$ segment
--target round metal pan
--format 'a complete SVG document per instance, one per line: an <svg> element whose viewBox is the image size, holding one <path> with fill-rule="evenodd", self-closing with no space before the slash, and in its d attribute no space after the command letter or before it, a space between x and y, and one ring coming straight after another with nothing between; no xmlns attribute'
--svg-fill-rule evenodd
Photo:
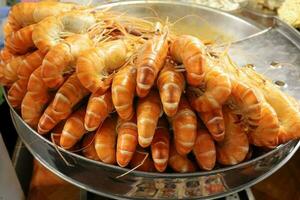
<svg viewBox="0 0 300 200"><path fill-rule="evenodd" d="M199 172L182 174L176 173L148 173L136 171L130 173L120 178L118 176L129 170L116 166L109 165L91 160L79 155L65 150L59 147L59 150L64 158L69 162L68 166L59 155L51 142L40 135L26 124L15 110L11 106L11 116L17 131L20 137L26 146L33 155L38 160L47 168L60 177L85 190L107 197L121 199L191 199L212 198L221 197L248 187L260 181L269 176L277 170L289 160L300 146L300 141L291 141L253 159L234 166L219 169L207 172ZM163 19L168 17L171 22L183 18L174 25L174 30L181 31L187 34L210 36L215 40L216 35L225 40L239 40L260 31L261 27L237 17L220 11L198 5L163 1L131 1L104 5L102 8L109 6L114 10L123 11L140 17L153 16L154 13ZM186 27L193 27L191 30Z"/></svg>

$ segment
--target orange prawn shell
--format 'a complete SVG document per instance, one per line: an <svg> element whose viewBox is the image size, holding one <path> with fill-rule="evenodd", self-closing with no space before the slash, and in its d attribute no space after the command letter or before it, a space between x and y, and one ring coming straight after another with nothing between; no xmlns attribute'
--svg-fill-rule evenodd
<svg viewBox="0 0 300 200"><path fill-rule="evenodd" d="M262 113L261 120L258 126L254 131L250 130L249 133L249 137L250 143L255 145L256 146L262 146L271 148L275 148L279 143L280 127L281 129L280 124L277 115L274 109L266 102L265 101L262 105Z"/></svg>
<svg viewBox="0 0 300 200"><path fill-rule="evenodd" d="M128 48L128 41L124 40L115 40L111 41L105 43L99 47L92 48L83 52L78 58L76 65L76 73L82 85L90 91L93 92L100 90L104 91L108 89L111 83L112 79L109 75L122 66L126 61L131 51Z"/></svg>
<svg viewBox="0 0 300 200"><path fill-rule="evenodd" d="M202 120L209 131L214 140L220 142L223 140L224 140L225 134L225 124L224 120L223 113L222 109L216 109L216 110L205 112L198 113L199 116Z"/></svg>
<svg viewBox="0 0 300 200"><path fill-rule="evenodd" d="M128 165L132 158L138 144L138 134L136 120L136 116L133 116L131 120L130 121L126 121L119 118L118 121L117 128L116 128L118 136L117 141L117 151L116 156L117 162L119 166L124 167Z"/></svg>
<svg viewBox="0 0 300 200"><path fill-rule="evenodd" d="M23 2L16 4L11 8L9 13L8 16L8 22L12 31L16 31L24 27L29 25L34 24L49 16L56 15L69 11L76 8L79 8L80 6L73 4L64 3L56 2L42 1L44 2Z"/></svg>
<svg viewBox="0 0 300 200"><path fill-rule="evenodd" d="M89 91L83 87L81 83L78 79L76 73L74 73L69 77L59 89L55 95L55 96L53 100L53 108L56 112L61 113L59 112L63 113L67 111L67 110L71 110L76 104L86 96L89 94Z"/></svg>
<svg viewBox="0 0 300 200"><path fill-rule="evenodd" d="M148 40L143 46L140 52L139 52L136 64L137 64L137 75L136 79L137 83L136 92L139 97L145 97L149 92L155 81L157 76L165 61L168 51L167 30L162 34L155 35L152 39Z"/></svg>
<svg viewBox="0 0 300 200"><path fill-rule="evenodd" d="M12 52L16 54L24 54L29 50L35 47L32 39L32 33L35 25L30 25L23 28L22 28L16 32L12 32L10 35L5 38L5 46Z"/></svg>
<svg viewBox="0 0 300 200"><path fill-rule="evenodd" d="M206 67L205 49L205 45L197 38L192 36L186 35L182 35L174 40L170 48L170 53L173 59L179 63L183 63L187 72L187 81L190 85L195 86L199 86L202 82L204 78Z"/></svg>
<svg viewBox="0 0 300 200"><path fill-rule="evenodd" d="M184 96L182 96L180 101L178 110L174 117L171 118L173 130L174 132L174 141L176 149L177 152L181 155L185 155L192 151L193 147L194 146L197 134L197 117L196 115L190 106L187 100Z"/></svg>
<svg viewBox="0 0 300 200"><path fill-rule="evenodd" d="M21 108L21 114L24 121L31 126L31 127L36 128L42 115L44 110L47 105L47 103L51 100L52 96L48 93L48 89L45 85L41 78L41 69L39 66L38 68L34 70L32 74L30 76L27 85L27 91L22 101ZM22 80L24 79L19 79Z"/></svg>
<svg viewBox="0 0 300 200"><path fill-rule="evenodd" d="M113 110L112 96L110 91L105 92L107 93L102 94L102 92L97 92L92 94L89 99L87 107L87 111L84 120L84 124L85 128L89 131L93 131L97 129L109 115Z"/></svg>
<svg viewBox="0 0 300 200"><path fill-rule="evenodd" d="M198 88L188 89L189 94L190 93L194 92L195 94L192 95L198 95L197 97L193 97L191 101L193 108L199 112L207 112L218 109L222 108L222 106L230 96L232 87L231 85L231 81L228 75L221 69L217 66L212 66L214 67L208 70L207 70L203 81L203 85ZM201 91L202 88L205 91ZM197 94L197 92L201 93Z"/></svg>
<svg viewBox="0 0 300 200"><path fill-rule="evenodd" d="M284 93L269 80L264 76L257 73L252 69L248 67L242 69L247 75L250 81L261 90L266 100L275 111L278 118L280 124L280 128L278 136L278 144L286 143L287 141L300 138L300 132L299 134L300 124L300 119L299 104L297 100L287 94Z"/></svg>
<svg viewBox="0 0 300 200"><path fill-rule="evenodd" d="M75 10L71 12L66 12L56 16L50 16L41 21L35 26L32 34L32 38L35 45L38 49L44 52L47 52L56 45L60 43L63 38L61 37L63 32L68 32L76 34L82 34L86 33L90 27L96 23L96 20L94 14L90 12L85 12L81 10Z"/></svg>
<svg viewBox="0 0 300 200"><path fill-rule="evenodd" d="M5 76L4 72L7 64L11 59L15 57L15 55L11 53L8 49L4 47L0 52L0 83L4 85L10 86L11 84L11 83Z"/></svg>
<svg viewBox="0 0 300 200"><path fill-rule="evenodd" d="M225 137L223 141L222 142L218 142L216 147L217 151L217 160L220 164L227 165L234 165L239 163L243 161L245 158L249 150L249 144L248 137L246 133L245 129L236 115L229 108L225 107L224 106L223 111L225 123Z"/></svg>
<svg viewBox="0 0 300 200"><path fill-rule="evenodd" d="M194 148L193 147L193 152L196 158L198 164L201 169L207 170L211 170L214 168L216 161L216 149L215 144L211 136L206 129L199 129L197 132L197 136Z"/></svg>
<svg viewBox="0 0 300 200"><path fill-rule="evenodd" d="M85 112L85 108L83 107L75 112L69 116L65 123L60 139L60 146L65 149L69 149L75 145L82 137L87 131L84 127L84 120Z"/></svg>
<svg viewBox="0 0 300 200"><path fill-rule="evenodd" d="M138 100L137 111L137 116L138 136L138 140L141 147L147 147L151 144L155 131L158 121L158 120L162 113L162 108L160 98L158 93L156 90L152 90L145 98L141 98Z"/></svg>
<svg viewBox="0 0 300 200"><path fill-rule="evenodd" d="M176 150L176 149L173 143L170 147L170 154L169 163L168 163L171 168L176 172L185 173L191 172L195 172L197 168L196 165L185 156L180 155Z"/></svg>
<svg viewBox="0 0 300 200"><path fill-rule="evenodd" d="M53 107L53 102L51 102L46 109L43 114L40 118L38 123L38 127L37 129L39 134L45 134L49 132L51 130L60 122L65 119L71 114L71 110L66 110L63 112L56 112L54 108Z"/></svg>
<svg viewBox="0 0 300 200"><path fill-rule="evenodd" d="M117 112L120 117L121 118L125 120L129 120L134 114L133 102L135 94L136 82L136 76L137 72L135 67L129 64L125 68L118 71L115 75L113 79L111 91L112 91L112 100L114 105Z"/></svg>
<svg viewBox="0 0 300 200"><path fill-rule="evenodd" d="M8 80L10 84L18 80L18 76L17 72L21 65L22 65L24 57L26 56L22 55L20 56L13 57L11 60L10 58L9 62L4 66L3 75L4 73L4 78Z"/></svg>
<svg viewBox="0 0 300 200"><path fill-rule="evenodd" d="M165 112L167 116L171 117L175 115L177 111L181 95L185 87L185 81L184 77L180 72L176 72L174 65L169 61L167 61L162 69L159 74L157 80L157 86L159 90L160 95L164 111Z"/></svg>
<svg viewBox="0 0 300 200"><path fill-rule="evenodd" d="M64 75L65 71L70 70L71 72L72 68L68 66L73 66L76 64L76 60L80 53L92 47L93 43L87 34L75 34L68 37L63 42L56 45L48 51L43 61L42 66L42 76L45 83L49 88L57 88L63 83L64 79L63 75Z"/></svg>
<svg viewBox="0 0 300 200"><path fill-rule="evenodd" d="M169 156L170 142L170 137L168 128L168 124L166 120L167 119L161 118L156 129L155 134L153 140L151 144L151 152L154 163L154 165L157 171L162 172L166 170L168 163Z"/></svg>
<svg viewBox="0 0 300 200"><path fill-rule="evenodd" d="M96 161L100 160L97 154L95 147L95 143L94 136L95 138L95 133L87 133L89 134L85 134L83 140L82 145L82 149L83 147L82 153L85 157L93 160L98 160Z"/></svg>
<svg viewBox="0 0 300 200"><path fill-rule="evenodd" d="M116 125L116 121L110 118L107 118L103 123L101 127L99 127L96 133L95 138L95 148L98 156L101 161L105 163L111 164L115 164L116 162L116 144L117 140L116 136L116 128L115 130Z"/></svg>
<svg viewBox="0 0 300 200"><path fill-rule="evenodd" d="M7 97L11 105L15 108L21 107L22 101L27 91L27 86L28 80L24 80L20 79L13 83L9 90L7 94Z"/></svg>
<svg viewBox="0 0 300 200"><path fill-rule="evenodd" d="M150 157L149 153L144 150L140 148L138 148L135 152L131 160L130 164L130 168L134 168L141 164L142 162L144 163L140 166L136 169L136 170L148 172L154 172L155 170L154 164L152 159ZM147 156L146 160L143 162L144 158ZM147 155L148 154L148 157Z"/></svg>
<svg viewBox="0 0 300 200"><path fill-rule="evenodd" d="M26 56L23 62L19 68L18 67L17 74L19 79L28 79L30 76L34 71L36 69L41 65L44 58L44 53L38 50L35 51Z"/></svg>

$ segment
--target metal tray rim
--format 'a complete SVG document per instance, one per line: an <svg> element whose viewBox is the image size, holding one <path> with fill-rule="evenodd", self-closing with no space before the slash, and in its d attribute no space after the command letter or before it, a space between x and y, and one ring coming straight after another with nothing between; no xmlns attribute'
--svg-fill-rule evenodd
<svg viewBox="0 0 300 200"><path fill-rule="evenodd" d="M230 190L221 194L218 194L205 197L201 198L200 199L211 199L223 197L241 191L245 189L245 187L250 187L270 176L285 164L294 154L298 149L300 146L300 142L299 140L297 144L292 150L287 157L286 157L266 174L262 175L255 179L234 189L230 189ZM73 179L54 169L37 156L36 155L34 151L25 141L24 143L27 148L43 166L66 181L71 182L72 184L85 190L96 194L110 198L125 199L123 200L129 199L131 198L127 198L121 197L117 195L111 195L107 193L104 193L94 189L87 187L76 180ZM16 114L14 110L10 110L12 117L13 118L15 114ZM155 173L141 172L142 173L154 174L158 174L159 173ZM197 173L188 173L182 175L191 174L200 174L196 172ZM184 178L188 178L190 176L184 176ZM173 178L179 178L181 177L177 176ZM189 198L192 199L198 199L200 198ZM114 165L109 165L110 168ZM140 198L135 198L138 199L143 199L142 197ZM92 160L87 159L91 162ZM85 158L80 156L79 156L81 158ZM137 171L137 176L139 171ZM160 177L156 177L154 178L158 178ZM12 123L16 124L15 122ZM18 114L17 117L19 117ZM292 142L294 141L289 141Z"/></svg>
<svg viewBox="0 0 300 200"><path fill-rule="evenodd" d="M253 163L262 159L278 151L291 143L295 142L295 140L292 140L285 144L283 144L258 157L241 163L236 165L224 167L222 168L210 171L204 171L189 173L164 173L146 172L138 171L130 172L133 174L144 177L168 178L184 178L198 176L203 176L216 174L221 173L232 170L233 169L242 168ZM120 173L124 173L128 171L129 171L129 169L120 167L118 166L107 164L99 161L95 161L84 157L84 156L68 151L58 146L57 146L59 150L65 153L75 157L79 159L82 159L88 162L95 164L100 167L104 167L113 169L119 171ZM25 123L21 117L10 104L7 98L7 95L5 90L3 86L2 89L6 100L14 117L15 115L32 133L36 135L45 142L46 142L54 148L54 144L50 141L43 137L44 136L39 134L27 124ZM296 144L293 150L293 151L297 150L300 146L300 140L298 140L297 146Z"/></svg>
<svg viewBox="0 0 300 200"><path fill-rule="evenodd" d="M195 8L200 8L204 10L210 11L230 18L238 21L242 21L248 25L256 29L261 29L261 25L256 22L250 19L246 19L242 17L234 15L237 11L227 12L220 9L198 4L194 2L186 2L170 0L126 0L122 1L114 2L97 6L97 9L103 9L115 6L126 5L134 5L138 6L140 4L150 3L163 4L179 5L192 7ZM246 8L242 7L237 10L242 10Z"/></svg>

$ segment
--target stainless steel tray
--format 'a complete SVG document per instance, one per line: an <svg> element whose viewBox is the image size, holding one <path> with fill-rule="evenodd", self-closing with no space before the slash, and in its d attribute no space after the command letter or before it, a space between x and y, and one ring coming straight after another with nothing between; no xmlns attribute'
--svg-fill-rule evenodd
<svg viewBox="0 0 300 200"><path fill-rule="evenodd" d="M47 168L62 178L84 189L102 196L123 199L192 199L221 197L238 191L251 186L269 176L277 170L290 159L300 146L300 141L292 141L252 160L233 166L207 172L200 172L183 174L173 173L156 173L132 172L121 178L115 178L129 170L90 160L76 154L60 149L62 155L73 165L68 167L55 150L53 144L38 134L28 126L24 122L15 110L11 109L11 116L18 133L25 145L34 156L38 160ZM286 81L287 85L283 89L299 98L298 85L300 71L298 67L300 63L299 36L295 31L275 18L270 19L275 28L270 28L263 31L265 27L253 21L244 19L213 9L197 5L166 1L127 1L103 6L109 6L113 9L126 12L140 17L153 16L153 11L163 18L168 17L171 22L188 15L196 15L201 17L186 17L174 25L174 29L189 34L200 36L220 37L224 41L234 41L230 47L230 53L239 65L251 63L256 65L258 70L265 73L272 78ZM272 62L282 63L280 67L269 67ZM187 29L193 25L193 29Z"/></svg>

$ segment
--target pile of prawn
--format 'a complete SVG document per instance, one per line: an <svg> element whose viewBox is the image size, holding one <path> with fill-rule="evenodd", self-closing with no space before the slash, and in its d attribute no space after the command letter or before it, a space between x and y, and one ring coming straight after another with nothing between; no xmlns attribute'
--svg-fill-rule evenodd
<svg viewBox="0 0 300 200"><path fill-rule="evenodd" d="M26 123L42 135L53 134L59 137L53 142L63 148L81 153L85 157L102 162L130 168L135 170L164 172L169 169L181 173L199 170L211 170L221 166L238 164L250 158L252 146L272 148L292 140L300 138L300 115L298 101L284 93L269 80L249 67L237 67L227 54L214 52L199 39L189 35L176 35L169 30L167 24L157 23L119 14L108 10L98 10L94 8L55 2L40 2L38 3L20 3L11 8L5 28L5 46L0 52L0 82L6 89L9 102L20 114Z"/></svg>

